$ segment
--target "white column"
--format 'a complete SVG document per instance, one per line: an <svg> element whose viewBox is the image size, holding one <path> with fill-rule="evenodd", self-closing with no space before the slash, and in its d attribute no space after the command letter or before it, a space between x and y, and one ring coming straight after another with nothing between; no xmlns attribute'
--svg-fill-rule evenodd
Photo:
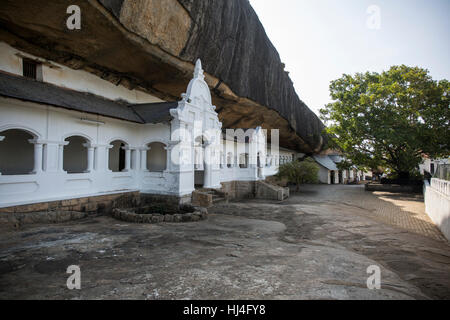
<svg viewBox="0 0 450 320"><path fill-rule="evenodd" d="M88 152L88 166L86 171L84 172L86 173L90 173L94 171L94 154L95 148L89 143L82 145L87 148Z"/></svg>
<svg viewBox="0 0 450 320"><path fill-rule="evenodd" d="M0 142L4 140L5 138L5 136L0 136ZM0 177L2 175L1 171L0 173Z"/></svg>
<svg viewBox="0 0 450 320"><path fill-rule="evenodd" d="M104 159L104 163L105 169L107 172L111 172L113 171L109 169L109 156L110 150L115 146L111 145L107 145L105 149Z"/></svg>
<svg viewBox="0 0 450 320"><path fill-rule="evenodd" d="M64 156L64 148L65 144L60 144L58 147L58 171L60 172L64 172L63 164Z"/></svg>
<svg viewBox="0 0 450 320"><path fill-rule="evenodd" d="M28 141L31 142L29 143L34 144L34 168L31 174L38 174L42 173L42 169L43 151L43 143L38 140L34 139L33 139Z"/></svg>
<svg viewBox="0 0 450 320"><path fill-rule="evenodd" d="M164 171L171 171L171 151L173 147L174 146L169 145L168 147L164 147L164 148L166 151L166 170Z"/></svg>
<svg viewBox="0 0 450 320"><path fill-rule="evenodd" d="M131 170L131 149L128 147L124 147L121 149L125 150L125 170L124 168L123 172L130 172Z"/></svg>
<svg viewBox="0 0 450 320"><path fill-rule="evenodd" d="M141 171L148 172L147 165L147 151L151 149L148 147L143 147L145 148L140 148L141 156Z"/></svg>
<svg viewBox="0 0 450 320"><path fill-rule="evenodd" d="M140 160L139 149L135 147L131 148L130 147L132 154L131 152L131 157L132 169L136 171L138 171L140 167Z"/></svg>

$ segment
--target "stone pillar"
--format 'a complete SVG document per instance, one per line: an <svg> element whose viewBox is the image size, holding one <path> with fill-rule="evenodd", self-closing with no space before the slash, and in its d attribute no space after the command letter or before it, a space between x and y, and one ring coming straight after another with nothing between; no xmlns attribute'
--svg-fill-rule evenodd
<svg viewBox="0 0 450 320"><path fill-rule="evenodd" d="M34 168L31 174L38 174L42 173L42 167L43 161L42 163L43 157L43 143L36 139L32 139L34 140L29 140L30 144L34 144Z"/></svg>
<svg viewBox="0 0 450 320"><path fill-rule="evenodd" d="M0 136L0 142L4 140L6 138L4 136ZM2 175L1 171L0 173L0 177Z"/></svg>
<svg viewBox="0 0 450 320"><path fill-rule="evenodd" d="M88 152L88 158L87 160L88 164L87 171L86 169L85 173L92 173L94 170L94 156L95 148L89 143L82 145L87 148Z"/></svg>
<svg viewBox="0 0 450 320"><path fill-rule="evenodd" d="M135 147L131 148L130 148L132 153L131 154L131 161L132 169L136 171L138 171L140 168L140 158L139 149Z"/></svg>
<svg viewBox="0 0 450 320"><path fill-rule="evenodd" d="M105 171L107 172L111 172L113 171L109 169L109 153L111 148L112 150L113 146L114 145L107 145L105 149L104 158L105 156L104 161Z"/></svg>
<svg viewBox="0 0 450 320"><path fill-rule="evenodd" d="M121 148L123 149L121 150L125 150L125 167L123 171L121 172L130 172L131 170L131 151L130 147L126 146Z"/></svg>
<svg viewBox="0 0 450 320"><path fill-rule="evenodd" d="M58 171L60 172L64 172L63 164L64 158L64 146L68 144L60 144L58 147Z"/></svg>
<svg viewBox="0 0 450 320"><path fill-rule="evenodd" d="M166 151L166 170L164 171L170 171L171 169L171 151L172 147L170 144L168 147L164 147L164 148Z"/></svg>
<svg viewBox="0 0 450 320"><path fill-rule="evenodd" d="M108 145L93 144L89 146L93 148L94 148L94 163L93 170L97 171L98 172L108 172L109 158L109 149L113 147L114 146Z"/></svg>
<svg viewBox="0 0 450 320"><path fill-rule="evenodd" d="M142 147L144 148L140 148L141 158L141 171L146 172L150 171L147 168L147 151L150 150L150 147Z"/></svg>
<svg viewBox="0 0 450 320"><path fill-rule="evenodd" d="M41 141L44 145L43 169L45 172L54 173L59 172L59 158L58 160L59 154L59 148L60 142L54 141Z"/></svg>

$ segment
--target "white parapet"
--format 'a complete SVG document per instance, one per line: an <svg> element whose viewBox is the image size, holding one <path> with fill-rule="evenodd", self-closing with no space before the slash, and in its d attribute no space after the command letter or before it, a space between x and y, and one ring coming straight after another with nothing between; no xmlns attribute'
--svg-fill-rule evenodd
<svg viewBox="0 0 450 320"><path fill-rule="evenodd" d="M450 181L433 178L431 181L431 187L434 189L447 196L450 197Z"/></svg>
<svg viewBox="0 0 450 320"><path fill-rule="evenodd" d="M425 180L424 192L425 204L425 208L426 212L432 220L439 228L446 238L450 241L450 182L448 181L437 179L432 179L431 185Z"/></svg>

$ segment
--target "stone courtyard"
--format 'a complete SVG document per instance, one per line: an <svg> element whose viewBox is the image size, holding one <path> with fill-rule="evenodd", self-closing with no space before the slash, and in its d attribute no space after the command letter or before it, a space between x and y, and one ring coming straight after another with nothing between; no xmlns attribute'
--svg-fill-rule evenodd
<svg viewBox="0 0 450 320"><path fill-rule="evenodd" d="M222 204L210 209L209 219L205 221L175 224L165 223L150 225L125 223L106 216L90 217L82 220L50 225L25 225L15 230L2 226L0 230L0 299L277 299L450 299L450 246L439 231L424 213L423 199L418 195L400 195L365 192L363 186L303 186L300 193L283 202L251 200ZM82 290L68 291L66 268L71 265L80 265ZM369 290L366 285L368 275L366 271L371 264L381 267L381 290Z"/></svg>

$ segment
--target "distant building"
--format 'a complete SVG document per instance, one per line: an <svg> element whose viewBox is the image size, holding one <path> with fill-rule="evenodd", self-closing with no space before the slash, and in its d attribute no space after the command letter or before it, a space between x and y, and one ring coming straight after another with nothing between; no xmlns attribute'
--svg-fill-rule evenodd
<svg viewBox="0 0 450 320"><path fill-rule="evenodd" d="M345 159L339 152L331 150L327 150L318 155L314 155L313 157L316 162L319 166L319 179L320 183L327 184L344 184L357 183L363 181L372 176L372 174L368 172L364 172L358 169L354 166L347 170L342 170L338 168L338 164L345 160Z"/></svg>

